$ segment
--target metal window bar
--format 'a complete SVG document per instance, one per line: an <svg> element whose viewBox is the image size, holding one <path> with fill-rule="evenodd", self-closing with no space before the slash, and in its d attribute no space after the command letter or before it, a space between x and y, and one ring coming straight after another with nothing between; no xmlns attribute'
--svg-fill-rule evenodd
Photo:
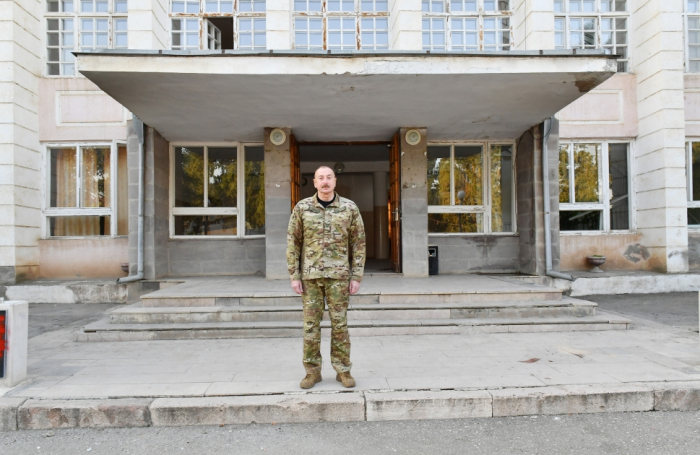
<svg viewBox="0 0 700 455"><path fill-rule="evenodd" d="M266 49L266 18L239 18L239 24L238 28L239 32L239 49L260 50Z"/></svg>
<svg viewBox="0 0 700 455"><path fill-rule="evenodd" d="M388 17L362 17L360 20L360 45L361 49L369 49L373 50L384 49L388 49L389 45L388 44Z"/></svg>

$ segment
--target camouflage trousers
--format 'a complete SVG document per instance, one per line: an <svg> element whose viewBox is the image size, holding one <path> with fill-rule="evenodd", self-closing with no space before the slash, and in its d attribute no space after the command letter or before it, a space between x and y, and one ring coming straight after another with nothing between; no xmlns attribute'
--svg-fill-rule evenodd
<svg viewBox="0 0 700 455"><path fill-rule="evenodd" d="M332 327L331 342L331 362L333 367L338 373L350 371L352 365L350 361L350 349L351 345L347 325L347 311L349 300L349 281L332 279L303 280L304 291L302 295L304 327L303 363L307 373L320 373L322 366L322 358L320 350L321 338L321 330L320 325L325 308L327 302Z"/></svg>

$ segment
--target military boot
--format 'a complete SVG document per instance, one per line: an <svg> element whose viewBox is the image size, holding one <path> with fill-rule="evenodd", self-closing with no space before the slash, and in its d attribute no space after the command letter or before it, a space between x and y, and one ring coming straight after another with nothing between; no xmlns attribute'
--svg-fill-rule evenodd
<svg viewBox="0 0 700 455"><path fill-rule="evenodd" d="M355 387L356 383L354 378L351 376L350 372L341 372L343 373L338 373L336 377L336 381L341 382L344 387L349 388Z"/></svg>
<svg viewBox="0 0 700 455"><path fill-rule="evenodd" d="M300 387L304 389L308 389L312 388L315 384L322 381L322 377L320 372L318 373L307 373L307 374L300 384Z"/></svg>

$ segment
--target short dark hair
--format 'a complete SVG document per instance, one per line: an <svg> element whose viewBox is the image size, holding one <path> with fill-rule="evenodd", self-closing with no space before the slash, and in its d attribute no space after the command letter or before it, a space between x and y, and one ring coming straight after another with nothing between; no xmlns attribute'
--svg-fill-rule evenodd
<svg viewBox="0 0 700 455"><path fill-rule="evenodd" d="M317 173L320 169L325 168L326 168L332 171L333 172L333 176L336 177L335 172L331 167L324 165L322 165L317 168L314 173L314 180L315 178Z"/></svg>

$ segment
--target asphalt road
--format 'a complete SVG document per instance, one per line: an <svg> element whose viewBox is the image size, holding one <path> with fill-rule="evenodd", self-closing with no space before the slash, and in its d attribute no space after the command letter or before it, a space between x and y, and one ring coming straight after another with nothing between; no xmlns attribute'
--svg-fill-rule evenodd
<svg viewBox="0 0 700 455"><path fill-rule="evenodd" d="M576 415L429 421L288 424L255 424L243 426L81 430L31 431L0 433L0 453L5 454L168 454L294 454L315 455L454 454L464 455L489 454L655 454L672 455L697 454L700 449L700 412L643 413Z"/></svg>

